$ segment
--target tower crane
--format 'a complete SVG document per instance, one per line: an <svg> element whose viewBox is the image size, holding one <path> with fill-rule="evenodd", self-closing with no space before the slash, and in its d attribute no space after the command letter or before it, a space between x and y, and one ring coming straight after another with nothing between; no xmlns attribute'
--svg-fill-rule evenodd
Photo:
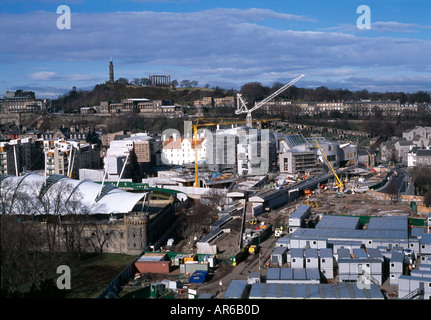
<svg viewBox="0 0 431 320"><path fill-rule="evenodd" d="M254 107L249 110L246 105L246 104L243 100L241 94L237 94L237 110L234 112L238 115L243 113L247 113L246 119L247 125L247 126L252 127L252 112L258 109L268 102L269 101L273 99L288 88L305 76L306 75L300 75L273 93L263 100L256 104L255 105ZM241 101L241 106L240 104Z"/></svg>

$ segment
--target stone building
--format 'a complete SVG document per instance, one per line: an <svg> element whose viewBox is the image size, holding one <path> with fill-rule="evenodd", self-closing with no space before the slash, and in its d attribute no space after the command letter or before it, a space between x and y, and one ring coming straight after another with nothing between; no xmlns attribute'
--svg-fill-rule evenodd
<svg viewBox="0 0 431 320"><path fill-rule="evenodd" d="M48 102L46 99L36 99L35 93L31 91L16 90L15 92L11 92L7 91L4 98L0 99L0 113L6 113L4 114L13 113L29 113L42 111L46 109Z"/></svg>
<svg viewBox="0 0 431 320"><path fill-rule="evenodd" d="M176 206L175 198L171 196L165 200L157 200L157 194L153 194L150 200L147 192L134 193L122 190L110 185L106 185L101 189L101 185L88 180L76 180L54 175L45 178L41 175L33 173L22 176L0 176L0 196L5 204L4 212L10 215L19 215L23 221L33 222L34 226L45 229L52 227L56 229L56 240L52 249L59 251L104 252L137 255L153 246L157 249L165 244L167 239L176 228ZM26 210L21 200L7 201L11 195L19 197L27 201L41 206L41 210ZM44 201L51 202L55 200L61 201L62 204L47 211L48 206L44 205ZM47 250L48 246L42 241L41 246Z"/></svg>

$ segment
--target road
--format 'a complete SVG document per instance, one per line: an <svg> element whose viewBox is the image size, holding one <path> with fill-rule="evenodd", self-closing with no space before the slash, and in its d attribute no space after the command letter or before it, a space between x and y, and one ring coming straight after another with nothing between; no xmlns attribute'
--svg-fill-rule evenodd
<svg viewBox="0 0 431 320"><path fill-rule="evenodd" d="M250 255L243 261L234 267L234 266L221 263L219 264L214 276L211 280L199 286L198 290L198 294L205 293L212 293L215 297L213 298L222 299L229 285L232 280L247 280L248 272L259 272L259 263L260 267L261 275L266 276L266 268L264 264L268 259L278 239L272 233L265 241L260 244L260 254Z"/></svg>

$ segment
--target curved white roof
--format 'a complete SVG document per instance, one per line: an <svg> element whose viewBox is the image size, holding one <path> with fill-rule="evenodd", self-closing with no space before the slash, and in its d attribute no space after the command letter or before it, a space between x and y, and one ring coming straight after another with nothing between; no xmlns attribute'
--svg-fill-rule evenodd
<svg viewBox="0 0 431 320"><path fill-rule="evenodd" d="M2 176L2 187L0 191L3 198L9 200L5 202L9 213L32 214L58 213L63 214L71 213L66 209L70 209L74 206L80 213L95 214L126 213L132 211L135 205L148 194L146 192L134 193L122 190L112 185L105 185L102 190L102 185L86 179L82 180L77 180L55 175L49 177L45 180L44 176L34 173L30 173L24 176ZM64 209L59 210L55 205L56 200L62 205L65 204ZM21 210L26 202L26 210ZM43 201L46 207L40 208Z"/></svg>

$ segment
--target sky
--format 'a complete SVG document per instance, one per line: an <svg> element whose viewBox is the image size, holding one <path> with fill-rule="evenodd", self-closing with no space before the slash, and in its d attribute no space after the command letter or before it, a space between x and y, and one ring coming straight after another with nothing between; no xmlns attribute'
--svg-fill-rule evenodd
<svg viewBox="0 0 431 320"><path fill-rule="evenodd" d="M86 90L109 79L109 59L113 59L115 78L147 78L151 75L170 75L172 80L195 80L202 86L240 89L243 84L256 81L269 86L277 82L286 83L302 74L306 76L296 83L296 87L315 88L320 86L352 90L417 92L431 91L431 0L365 0L361 1L341 0L334 1L306 0L114 0L99 1L79 0L64 1L48 0L31 1L15 0L1 0L0 8L0 95L19 89L35 91L37 97L54 99L75 87L79 90ZM66 5L70 10L70 21L64 11L56 11L60 5ZM369 11L357 10L360 5L368 6ZM71 28L62 28L69 22ZM369 29L362 28L369 22Z"/></svg>

